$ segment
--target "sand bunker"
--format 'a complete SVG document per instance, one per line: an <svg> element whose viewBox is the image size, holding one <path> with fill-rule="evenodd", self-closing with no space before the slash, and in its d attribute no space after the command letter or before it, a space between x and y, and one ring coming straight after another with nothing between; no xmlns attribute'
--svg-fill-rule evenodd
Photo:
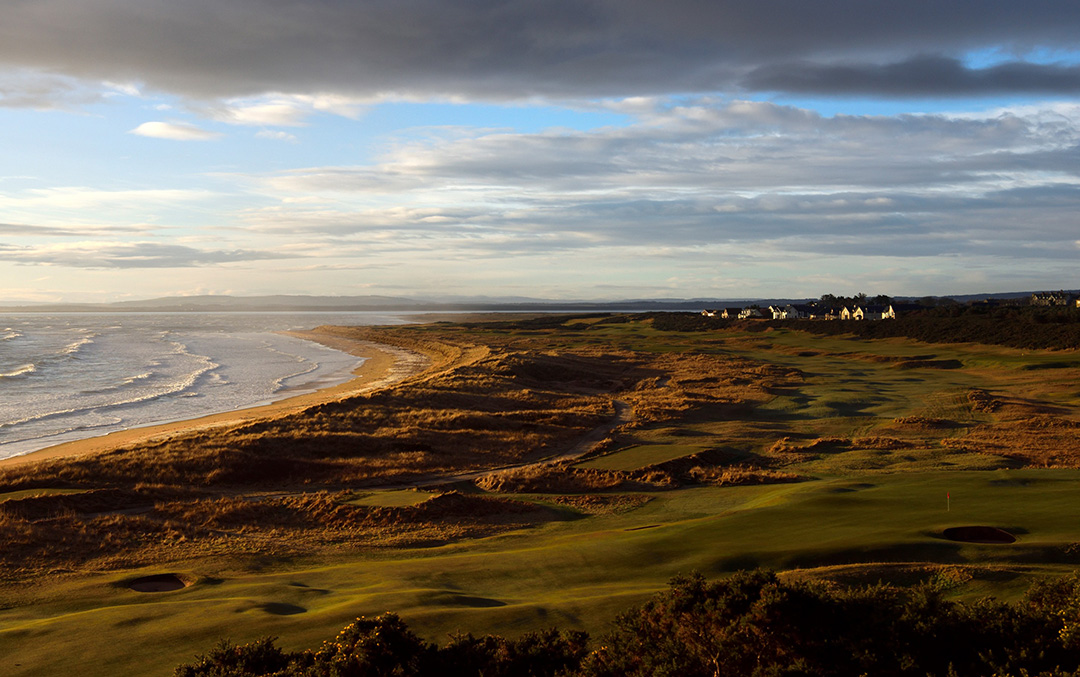
<svg viewBox="0 0 1080 677"><path fill-rule="evenodd" d="M977 543L987 543L1004 544L1013 543L1017 540L1012 534L997 527L985 526L963 526L947 528L942 533L948 540Z"/></svg>
<svg viewBox="0 0 1080 677"><path fill-rule="evenodd" d="M191 583L185 580L176 574L159 574L157 575L147 576L135 579L128 583L128 588L135 591L142 592L165 592L177 590L188 587Z"/></svg>

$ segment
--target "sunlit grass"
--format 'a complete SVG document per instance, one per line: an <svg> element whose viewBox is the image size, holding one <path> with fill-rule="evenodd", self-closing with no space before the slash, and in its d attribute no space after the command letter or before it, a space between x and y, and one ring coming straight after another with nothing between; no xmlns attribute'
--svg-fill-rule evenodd
<svg viewBox="0 0 1080 677"><path fill-rule="evenodd" d="M579 463L577 467L609 470L635 470L693 454L701 451L707 447L679 444L655 444L653 445L637 445L617 451Z"/></svg>

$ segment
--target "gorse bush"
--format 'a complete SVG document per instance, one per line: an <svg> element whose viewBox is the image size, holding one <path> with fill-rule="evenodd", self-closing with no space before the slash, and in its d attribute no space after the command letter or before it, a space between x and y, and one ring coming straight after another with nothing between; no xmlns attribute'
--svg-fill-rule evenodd
<svg viewBox="0 0 1080 677"><path fill-rule="evenodd" d="M478 638L468 635L455 636L444 648L426 643L414 634L398 616L389 612L374 618L359 618L317 650L286 653L277 648L272 637L239 646L224 641L207 655L198 657L194 663L177 667L174 677L416 677L432 675L443 677L551 677L565 674L580 665L586 653L587 633L574 631L564 632L554 629L525 635L515 641L491 635Z"/></svg>
<svg viewBox="0 0 1080 677"><path fill-rule="evenodd" d="M176 677L357 677L392 676L502 677L747 676L760 677L784 675L823 676L871 675L906 677L1077 675L1080 668L1080 576L1035 584L1021 601L1011 605L988 599L968 603L946 600L940 588L927 584L907 589L881 585L851 589L823 583L785 582L770 571L756 570L711 583L699 575L675 578L667 591L616 619L615 628L590 649L586 633L553 629L517 638L458 636L442 648L422 641L394 614L359 619L317 650L285 654L269 638L238 647L224 642L208 654L176 669Z"/></svg>

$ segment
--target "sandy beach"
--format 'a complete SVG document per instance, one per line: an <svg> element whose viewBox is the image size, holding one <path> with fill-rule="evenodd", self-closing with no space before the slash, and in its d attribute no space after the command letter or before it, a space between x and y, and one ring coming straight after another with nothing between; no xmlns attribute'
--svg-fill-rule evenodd
<svg viewBox="0 0 1080 677"><path fill-rule="evenodd" d="M119 431L106 435L68 442L10 458L0 459L0 468L52 459L81 456L106 451L135 443L165 438L195 430L232 426L249 421L270 418L294 412L320 403L342 398L390 385L422 370L427 365L427 358L417 353L399 348L368 341L354 340L332 334L315 331L295 331L282 333L318 343L365 359L349 381L314 392L299 394L259 406L211 414L198 418L159 424Z"/></svg>

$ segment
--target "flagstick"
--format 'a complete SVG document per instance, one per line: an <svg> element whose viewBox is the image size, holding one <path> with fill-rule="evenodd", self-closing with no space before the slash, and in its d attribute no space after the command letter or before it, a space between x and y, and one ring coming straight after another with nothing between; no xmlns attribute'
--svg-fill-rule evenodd
<svg viewBox="0 0 1080 677"><path fill-rule="evenodd" d="M951 493L947 492L947 512L951 511L951 499L950 494Z"/></svg>

